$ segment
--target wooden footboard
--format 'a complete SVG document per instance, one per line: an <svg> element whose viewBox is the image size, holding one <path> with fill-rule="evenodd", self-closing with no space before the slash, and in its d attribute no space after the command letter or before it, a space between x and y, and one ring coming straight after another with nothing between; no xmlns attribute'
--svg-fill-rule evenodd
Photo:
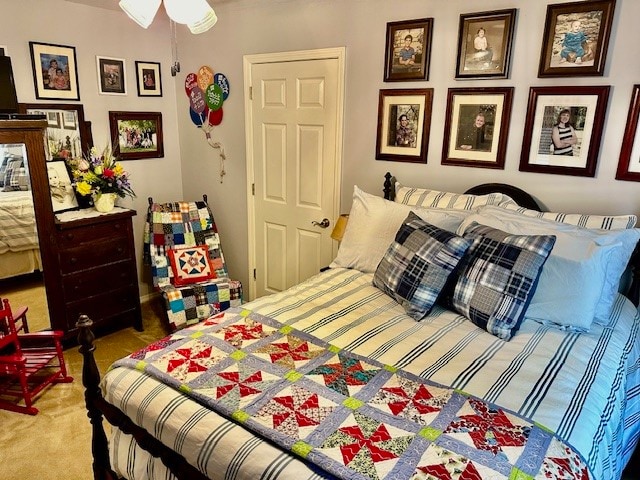
<svg viewBox="0 0 640 480"><path fill-rule="evenodd" d="M95 337L91 329L93 322L85 315L81 315L76 325L79 330L78 341L80 346L79 350L83 357L83 366L82 379L85 390L85 402L88 416L92 426L92 447L94 480L115 480L120 478L111 468L109 458L108 441L103 425L103 417L112 425L124 432L133 436L140 447L156 458L160 459L178 479L186 479L207 480L206 476L186 461L182 456L163 444L145 430L132 422L130 418L118 408L110 404L103 398L100 386L100 374L94 356L95 346L93 342Z"/></svg>

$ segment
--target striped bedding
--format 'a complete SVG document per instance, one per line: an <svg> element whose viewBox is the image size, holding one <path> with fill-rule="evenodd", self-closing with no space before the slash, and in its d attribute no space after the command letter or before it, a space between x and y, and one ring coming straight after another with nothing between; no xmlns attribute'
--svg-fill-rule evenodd
<svg viewBox="0 0 640 480"><path fill-rule="evenodd" d="M372 285L372 275L352 270L336 268L322 273L287 291L250 302L246 308L286 323L340 347L474 395L531 419L551 430L581 453L595 479L618 479L638 437L640 426L640 320L634 306L622 296L618 297L611 329L595 325L589 333L564 332L528 320L508 343L485 332L460 316L438 307L422 322L412 320L397 303ZM135 421L213 479L238 478L316 479L328 476L237 426L142 373L124 368L114 368L103 379L105 399L122 409ZM112 438L111 456L116 472L130 479L169 478L165 469L142 452L129 437L116 429Z"/></svg>
<svg viewBox="0 0 640 480"><path fill-rule="evenodd" d="M16 252L38 248L38 242L34 208L32 195L31 191L0 192L0 254L10 251Z"/></svg>

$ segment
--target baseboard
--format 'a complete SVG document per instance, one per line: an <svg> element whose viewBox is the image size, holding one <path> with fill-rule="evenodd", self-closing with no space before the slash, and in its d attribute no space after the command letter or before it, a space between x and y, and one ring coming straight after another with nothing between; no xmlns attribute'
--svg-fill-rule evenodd
<svg viewBox="0 0 640 480"><path fill-rule="evenodd" d="M151 301L159 297L160 293L156 292L153 292L148 294L140 296L140 303L146 303Z"/></svg>

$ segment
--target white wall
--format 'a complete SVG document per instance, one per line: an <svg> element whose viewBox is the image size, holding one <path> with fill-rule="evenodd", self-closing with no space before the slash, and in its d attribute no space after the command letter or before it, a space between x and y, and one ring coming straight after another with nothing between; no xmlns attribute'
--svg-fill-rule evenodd
<svg viewBox="0 0 640 480"><path fill-rule="evenodd" d="M384 0L239 0L219 2L211 0L220 20L210 32L195 36L182 29L179 36L182 71L178 76L176 86L185 196L207 192L213 207L231 273L243 281L247 278L246 172L242 83L242 55L341 46L347 47L345 133L342 195L343 211L348 211L354 183L373 193L380 193L384 173L389 170L406 184L460 191L475 184L496 181L514 184L528 190L552 210L592 212L640 213L640 184L614 180L633 83L640 83L640 64L635 53L640 39L636 19L640 17L640 0L618 0L615 13L604 77L570 77L558 79L539 79L537 75L547 4L558 1L492 0L473 2L462 0L405 0L401 3ZM595 178L518 172L529 86L611 85L610 101ZM505 170L496 170L440 165L447 89L455 87L486 87L514 85L515 91ZM434 102L427 164L418 165L375 160L378 91L383 88L425 88L434 88ZM507 80L455 80L458 23L460 14L518 7L511 75ZM227 174L223 184L217 183L217 154L205 142L188 117L188 102L182 84L187 73L197 70L202 65L208 65L228 76L232 87L231 97L224 103L224 121L214 131L214 138L223 142L228 156ZM434 30L429 81L383 83L386 22L434 17Z"/></svg>
<svg viewBox="0 0 640 480"><path fill-rule="evenodd" d="M94 143L100 149L111 145L108 111L149 111L162 113L165 153L163 158L125 161L124 168L130 172L133 187L137 195L137 199L120 201L120 205L136 209L137 215L134 219L138 266L142 278L148 269L142 266L142 233L149 196L162 200L182 199L181 169L174 82L170 74L171 51L168 21L161 14L147 31L143 29L129 19L123 12L86 6L61 0L0 0L0 44L7 47L17 83L18 101L28 103L79 103L83 105L86 120L91 121ZM78 70L80 101L36 100L29 46L29 41L70 46L75 46ZM127 96L99 95L95 55L125 59ZM137 97L135 60L160 62L163 87L163 97ZM149 293L148 285L142 283L141 294Z"/></svg>

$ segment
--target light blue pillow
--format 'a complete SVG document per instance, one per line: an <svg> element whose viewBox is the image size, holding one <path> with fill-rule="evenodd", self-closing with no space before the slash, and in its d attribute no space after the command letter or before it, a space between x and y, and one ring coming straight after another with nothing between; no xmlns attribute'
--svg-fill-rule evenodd
<svg viewBox="0 0 640 480"><path fill-rule="evenodd" d="M594 321L603 325L608 324L616 297L620 280L640 235L640 229L612 230L590 229L540 218L525 216L518 212L498 207L486 206L463 222L458 232L469 222L474 221L515 234L552 234L557 237L556 244L543 269L536 292L526 313L526 317L563 328L586 332Z"/></svg>

